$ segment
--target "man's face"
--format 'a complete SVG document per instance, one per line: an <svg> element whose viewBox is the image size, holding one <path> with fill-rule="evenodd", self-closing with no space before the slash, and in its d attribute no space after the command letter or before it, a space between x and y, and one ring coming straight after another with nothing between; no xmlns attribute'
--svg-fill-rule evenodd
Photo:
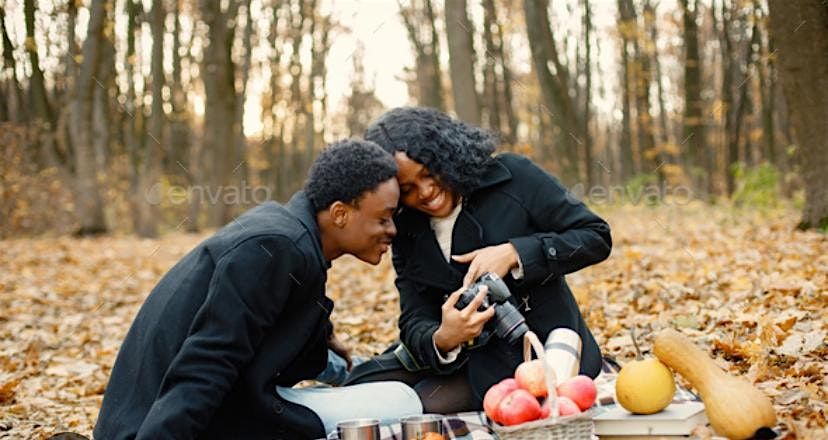
<svg viewBox="0 0 828 440"><path fill-rule="evenodd" d="M374 191L364 193L357 203L358 207L350 206L346 224L343 229L342 240L344 251L370 264L378 264L381 260L382 255L389 249L391 242L396 233L396 229L393 220L393 215L397 208L399 196L399 185L394 177L380 184Z"/></svg>

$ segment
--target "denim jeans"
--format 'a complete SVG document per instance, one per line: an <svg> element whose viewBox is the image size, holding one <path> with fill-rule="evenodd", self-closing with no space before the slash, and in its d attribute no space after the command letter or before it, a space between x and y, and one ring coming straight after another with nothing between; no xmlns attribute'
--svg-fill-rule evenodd
<svg viewBox="0 0 828 440"><path fill-rule="evenodd" d="M342 384L348 375L347 365L347 361L342 357L328 348L328 359L326 369L316 377L316 381L335 386L338 386ZM360 357L352 357L352 366L356 366L366 361L365 359Z"/></svg>
<svg viewBox="0 0 828 440"><path fill-rule="evenodd" d="M415 414L422 414L423 408L418 396L412 388L401 382L384 381L360 384L341 387L333 387L323 386L303 388L288 388L277 386L276 391L279 396L286 400L306 407L318 415L323 424L326 434L335 431L337 422L350 419L361 418L368 418L377 419L383 424L395 423L402 417Z"/></svg>
<svg viewBox="0 0 828 440"><path fill-rule="evenodd" d="M276 387L277 394L286 400L306 407L315 412L322 421L326 433L336 430L336 423L343 420L358 418L373 418L385 423L391 423L406 415L422 414L423 408L418 396L412 388L401 382L384 381L340 387L321 386L302 388L294 388ZM329 384L341 383L347 375L347 363L342 357L329 350L328 366L316 379L317 381ZM365 360L353 359L354 365Z"/></svg>

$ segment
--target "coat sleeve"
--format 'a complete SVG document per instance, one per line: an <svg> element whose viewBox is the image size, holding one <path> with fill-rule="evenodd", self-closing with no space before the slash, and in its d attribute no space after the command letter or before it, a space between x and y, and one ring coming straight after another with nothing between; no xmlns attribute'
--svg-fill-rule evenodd
<svg viewBox="0 0 828 440"><path fill-rule="evenodd" d="M522 264L524 272L522 283L531 284L543 283L553 277L565 275L606 259L610 254L612 243L609 225L568 192L566 188L555 178L527 159L510 154L506 160L511 162L508 166L520 182L521 193L515 196L523 205L538 232L527 236L514 238L510 240L516 249Z"/></svg>
<svg viewBox="0 0 828 440"><path fill-rule="evenodd" d="M259 237L245 241L219 257L203 304L195 316L189 333L167 371L158 394L139 430L136 439L193 439L202 435L215 412L238 379L239 372L253 357L266 331L279 318L295 282L303 277L304 257L290 240L280 237ZM273 365L274 373L281 366Z"/></svg>
<svg viewBox="0 0 828 440"><path fill-rule="evenodd" d="M465 362L466 353L462 350L453 362L445 363L440 361L433 343L433 335L439 326L442 318L441 308L442 304L442 295L434 293L430 295L427 290L418 288L418 284L405 276L405 258L398 246L395 245L392 259L397 275L395 283L400 295L400 302L401 314L399 319L400 337L402 341L420 365L424 367L430 367L437 372L447 374L456 370Z"/></svg>

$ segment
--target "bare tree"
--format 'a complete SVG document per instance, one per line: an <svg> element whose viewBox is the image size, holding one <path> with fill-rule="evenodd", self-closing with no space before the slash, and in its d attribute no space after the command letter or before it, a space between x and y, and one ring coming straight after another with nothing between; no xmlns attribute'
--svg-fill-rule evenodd
<svg viewBox="0 0 828 440"><path fill-rule="evenodd" d="M684 55L684 101L683 134L682 144L686 145L688 167L693 175L701 169L711 169L706 164L705 142L704 138L703 101L701 91L701 59L699 53L699 42L697 16L700 5L697 0L680 0L682 11L684 33L683 38L685 46ZM697 186L702 187L700 181Z"/></svg>
<svg viewBox="0 0 828 440"><path fill-rule="evenodd" d="M500 134L501 140L508 144L515 144L518 122L514 107L514 101L512 93L512 73L504 49L504 35L502 27L502 21L499 17L494 0L483 0L484 15L483 32L483 37L485 45L485 53L483 59L483 93L479 101L483 126Z"/></svg>
<svg viewBox="0 0 828 440"><path fill-rule="evenodd" d="M634 91L633 65L635 52L632 48L635 38L635 18L632 0L618 0L618 8L620 17L621 47L622 97L622 124L620 140L620 173L622 181L630 178L636 173L632 143L633 143L632 129L633 125L632 106Z"/></svg>
<svg viewBox="0 0 828 440"><path fill-rule="evenodd" d="M31 67L31 73L29 87L29 108L34 119L41 124L45 124L46 131L51 130L52 116L52 110L48 100L45 86L43 70L40 66L39 55L35 37L35 5L34 0L24 0L24 10L26 33L26 42L25 47L28 54Z"/></svg>
<svg viewBox="0 0 828 440"><path fill-rule="evenodd" d="M575 182L579 178L577 153L579 141L576 134L581 128L570 91L570 83L568 71L560 59L548 17L548 0L525 0L524 11L534 68L544 99L542 110L553 120L559 130L556 137L558 142L562 146L559 156L562 160L560 168L562 180L567 183Z"/></svg>
<svg viewBox="0 0 828 440"><path fill-rule="evenodd" d="M208 27L208 37L202 60L202 75L205 92L204 134L202 142L204 151L209 157L208 166L206 170L209 177L209 191L204 191L209 200L207 223L209 227L220 227L231 220L231 206L225 202L222 192L230 183L232 172L237 165L234 145L236 139L234 130L236 94L234 86L235 82L234 67L231 57L232 32L228 27L228 18L231 14L222 10L220 2L209 0L201 0L200 5L202 19Z"/></svg>
<svg viewBox="0 0 828 440"><path fill-rule="evenodd" d="M583 112L581 134L583 141L583 159L586 182L586 187L591 188L595 182L593 176L592 138L590 132L591 105L592 79L592 46L591 42L592 26L591 9L589 0L583 0L583 25L585 54L584 57L584 73L585 82L584 91Z"/></svg>
<svg viewBox="0 0 828 440"><path fill-rule="evenodd" d="M777 155L775 141L775 122L774 124L776 78L774 56L770 47L772 42L767 32L767 24L764 27L765 39L760 35L756 35L760 45L757 63L757 68L760 98L761 102L761 122L763 135L764 149L763 156L772 164L779 166L779 159ZM754 0L754 19L758 23L762 22L767 23L767 14L762 11L761 1ZM762 29L757 27L757 33Z"/></svg>
<svg viewBox="0 0 828 440"><path fill-rule="evenodd" d="M445 5L446 32L450 57L449 62L449 68L452 85L452 92L455 110L459 119L478 125L480 124L480 110L477 93L475 86L475 58L473 44L474 32L466 10L466 0L446 0Z"/></svg>
<svg viewBox="0 0 828 440"><path fill-rule="evenodd" d="M26 120L25 108L22 87L17 77L16 66L16 62L13 55L14 49L13 45L9 37L5 23L6 19L4 6L0 5L0 31L2 35L3 61L3 70L8 72L9 82L9 90L3 91L9 95L3 101L0 106L5 114L0 116L0 120L9 120L19 122Z"/></svg>
<svg viewBox="0 0 828 440"><path fill-rule="evenodd" d="M243 3L244 9L245 25L243 29L242 42L241 58L238 63L239 70L238 89L236 92L235 119L235 127L236 142L234 163L238 164L233 176L235 181L243 187L248 178L247 153L247 140L244 131L244 107L247 95L248 80L250 76L252 49L252 41L254 30L254 23L251 8L251 1L247 0Z"/></svg>
<svg viewBox="0 0 828 440"><path fill-rule="evenodd" d="M164 80L163 61L164 21L166 15L163 4L163 0L153 0L149 18L152 38L151 71L151 82L150 86L152 102L148 128L149 139L144 147L143 156L139 177L139 195L145 195L139 202L137 214L139 219L136 226L136 233L142 237L154 237L158 235L159 198L152 194L153 187L158 185L161 171L161 158L165 141L164 131L165 117L163 106L163 94Z"/></svg>
<svg viewBox="0 0 828 440"><path fill-rule="evenodd" d="M398 0L401 17L407 30L409 39L415 51L416 57L416 71L418 98L418 104L443 110L445 109L442 81L442 76L439 61L439 39L435 21L435 16L431 0L423 0L422 7L415 2L405 6Z"/></svg>
<svg viewBox="0 0 828 440"><path fill-rule="evenodd" d="M800 155L800 163L805 190L805 203L802 219L799 225L800 229L817 228L828 229L828 141L823 133L828 125L828 31L828 9L821 0L770 0L770 29L778 48L779 62L779 74L785 94Z"/></svg>
<svg viewBox="0 0 828 440"><path fill-rule="evenodd" d="M354 73L350 83L350 94L347 99L346 120L349 136L354 137L362 137L369 124L380 115L383 109L383 103L376 97L373 86L368 84L363 63L364 53L364 48L360 42L359 45L352 56L352 60Z"/></svg>
<svg viewBox="0 0 828 440"><path fill-rule="evenodd" d="M106 232L102 201L97 178L97 170L92 137L92 119L93 91L96 86L94 75L100 60L104 25L109 20L107 16L108 2L104 0L92 0L86 38L82 50L83 58L76 83L76 91L71 104L70 123L70 133L74 151L77 185L75 193L75 208L80 226L78 233L82 235Z"/></svg>

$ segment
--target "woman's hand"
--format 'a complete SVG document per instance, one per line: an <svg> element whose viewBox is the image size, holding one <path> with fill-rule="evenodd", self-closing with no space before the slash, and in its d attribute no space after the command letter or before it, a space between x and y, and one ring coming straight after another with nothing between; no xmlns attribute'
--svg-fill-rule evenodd
<svg viewBox="0 0 828 440"><path fill-rule="evenodd" d="M488 287L483 286L473 300L463 310L458 310L455 306L466 287L465 286L450 295L442 306L442 316L440 325L433 335L434 343L441 352L446 353L454 349L464 342L472 339L480 335L486 322L494 316L495 312L494 307L490 305L485 311L478 311L488 291Z"/></svg>
<svg viewBox="0 0 828 440"><path fill-rule="evenodd" d="M332 331L329 337L328 342L328 347L333 351L346 360L347 366L347 371L350 371L352 367L352 359L350 355L350 351L348 347L341 341L337 338L334 332Z"/></svg>
<svg viewBox="0 0 828 440"><path fill-rule="evenodd" d="M499 245L485 247L463 255L452 256L452 259L461 263L470 263L469 268L463 282L464 286L470 285L486 272L491 272L496 274L502 278L511 270L518 267L518 255L516 249L511 243L507 242Z"/></svg>

